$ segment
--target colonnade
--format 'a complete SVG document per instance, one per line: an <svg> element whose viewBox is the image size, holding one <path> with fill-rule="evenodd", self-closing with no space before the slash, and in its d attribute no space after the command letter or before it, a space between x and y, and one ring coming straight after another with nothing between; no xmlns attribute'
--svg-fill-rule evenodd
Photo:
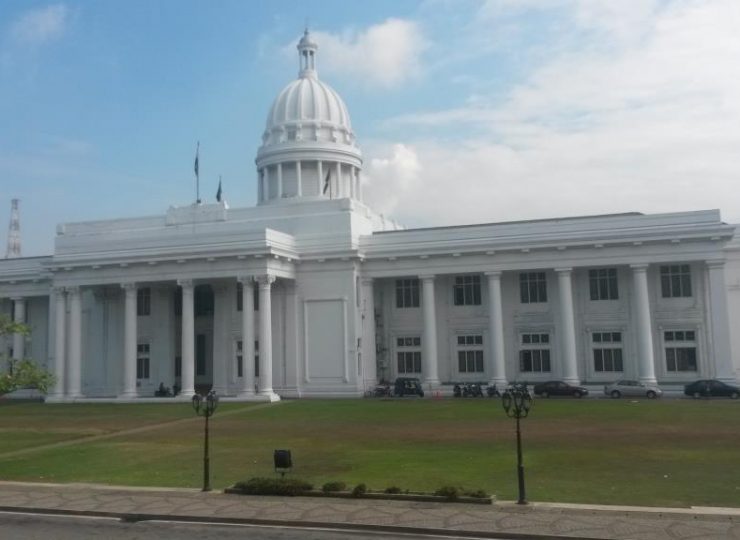
<svg viewBox="0 0 740 540"><path fill-rule="evenodd" d="M311 163L316 163L318 190L319 195L323 194L326 174L329 178L329 185L325 196L333 198L350 198L362 200L362 194L359 167L339 162L330 162L318 160L310 160ZM263 166L258 171L259 180L258 189L258 196L260 203L270 200L270 184L273 180L276 186L275 191L276 195L275 199L282 199L287 193L285 189L283 169L284 165L291 162L280 162L274 165ZM292 197L301 197L305 195L303 172L303 165L306 161L297 160L293 162L296 170L296 192L289 195ZM349 168L348 174L342 174L343 166L345 171ZM275 178L269 173L274 170ZM341 182L343 178L347 178L347 182Z"/></svg>
<svg viewBox="0 0 740 540"><path fill-rule="evenodd" d="M734 380L729 342L729 326L727 320L727 304L723 261L708 261L707 265L709 290L707 307L710 321L710 338L713 344L715 370L717 378ZM651 307L647 273L649 264L631 264L631 272L637 346L637 371L640 382L656 384L655 353ZM583 378L578 369L576 321L573 298L573 267L554 268L557 278L559 337L561 365L561 379L577 385ZM488 332L490 344L486 358L490 384L505 385L517 375L506 371L503 310L501 283L502 271L495 270L484 273L488 283ZM434 291L435 275L418 275L421 287L423 328L422 349L422 376L424 384L434 386L439 384L436 312Z"/></svg>
<svg viewBox="0 0 740 540"><path fill-rule="evenodd" d="M272 387L272 363L271 290L276 277L272 275L242 276L236 278L243 288L242 331L242 369L243 375L238 397L275 401L279 399ZM81 377L82 309L80 286L67 287L54 287L52 292L55 306L55 337L52 369L57 376L57 383L50 393L50 398L63 399L83 398ZM122 399L137 398L137 297L138 285L132 281L120 284L124 295L123 319L124 323L122 370L122 390L118 397ZM179 395L185 399L195 395L195 285L192 279L181 279L176 282L182 291L181 391ZM259 366L259 388L255 393L255 358L254 337L255 315L253 294L255 285L259 288L259 341L260 345ZM224 367L214 363L213 385L215 389L221 379L225 379ZM16 321L22 312L22 308L16 308ZM17 301L16 306L23 305Z"/></svg>

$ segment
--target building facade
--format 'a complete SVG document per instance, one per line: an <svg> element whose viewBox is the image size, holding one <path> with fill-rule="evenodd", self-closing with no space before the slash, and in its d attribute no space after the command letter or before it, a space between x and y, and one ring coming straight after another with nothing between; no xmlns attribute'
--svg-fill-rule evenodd
<svg viewBox="0 0 740 540"><path fill-rule="evenodd" d="M59 225L52 256L0 260L0 311L31 325L31 336L12 336L2 345L14 358L34 357L58 375L48 401L151 398L160 383L178 389L183 399L209 387L232 399L261 400L309 396L358 397L379 381L402 376L420 377L427 389L443 389L452 382L471 381L497 383L559 379L598 386L625 377L674 387L704 376L736 382L740 368L740 340L733 331L740 323L740 240L715 210L649 215L636 213L406 230L372 211L362 200L362 159L345 105L336 92L317 77L317 45L307 32L298 44L300 75L279 94L270 110L257 157L258 205L232 209L224 202L175 207L158 216Z"/></svg>

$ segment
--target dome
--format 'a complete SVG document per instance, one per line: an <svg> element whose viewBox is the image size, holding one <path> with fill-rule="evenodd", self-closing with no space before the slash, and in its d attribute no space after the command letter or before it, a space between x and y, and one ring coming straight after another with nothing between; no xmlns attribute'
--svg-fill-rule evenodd
<svg viewBox="0 0 740 540"><path fill-rule="evenodd" d="M316 53L319 48L307 29L298 44L300 67L298 79L288 84L278 95L269 112L262 140L264 147L295 141L316 141L354 145L355 141L347 108L343 101L336 91L327 84L319 80L315 65Z"/></svg>
<svg viewBox="0 0 740 540"><path fill-rule="evenodd" d="M304 127L323 128L333 128L344 142L351 142L353 138L350 119L346 106L336 91L326 84L313 77L302 77L287 85L279 94L275 100L269 112L266 125L264 142L268 142L271 135L300 129Z"/></svg>
<svg viewBox="0 0 740 540"><path fill-rule="evenodd" d="M298 79L291 82L280 91L269 110L261 144L255 160L258 172L258 204L285 204L313 199L349 198L362 201L360 176L362 157L354 136L347 107L336 91L317 77L316 64L317 45L307 29L297 46L299 57Z"/></svg>

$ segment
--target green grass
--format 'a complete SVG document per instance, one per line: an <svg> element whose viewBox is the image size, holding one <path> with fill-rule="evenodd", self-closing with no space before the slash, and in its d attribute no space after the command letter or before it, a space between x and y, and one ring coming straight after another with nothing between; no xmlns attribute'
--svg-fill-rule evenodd
<svg viewBox="0 0 740 540"><path fill-rule="evenodd" d="M505 417L498 400L305 400L252 410L243 404L222 404L212 421L211 463L213 487L221 488L251 476L272 476L272 451L280 447L293 450L294 474L319 486L329 480L341 480L352 486L363 481L373 490L395 485L404 489L432 491L445 484L489 491L504 499L516 499L514 421ZM740 506L740 403L727 400L700 401L686 400L643 401L611 400L537 400L531 414L522 424L529 500L673 506L703 505ZM0 406L0 453L47 444L60 438L82 438L95 433L112 433L146 424L161 425L157 429L0 458L0 479L198 487L201 481L203 421L194 417L190 405L61 405L15 404ZM166 424L190 417L192 421Z"/></svg>

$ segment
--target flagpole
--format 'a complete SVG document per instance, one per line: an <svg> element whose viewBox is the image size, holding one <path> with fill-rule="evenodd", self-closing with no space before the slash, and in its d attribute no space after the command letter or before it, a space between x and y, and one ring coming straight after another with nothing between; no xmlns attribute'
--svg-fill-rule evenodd
<svg viewBox="0 0 740 540"><path fill-rule="evenodd" d="M195 163L194 167L196 178L196 204L200 204L201 200L199 194L199 140L197 143Z"/></svg>

